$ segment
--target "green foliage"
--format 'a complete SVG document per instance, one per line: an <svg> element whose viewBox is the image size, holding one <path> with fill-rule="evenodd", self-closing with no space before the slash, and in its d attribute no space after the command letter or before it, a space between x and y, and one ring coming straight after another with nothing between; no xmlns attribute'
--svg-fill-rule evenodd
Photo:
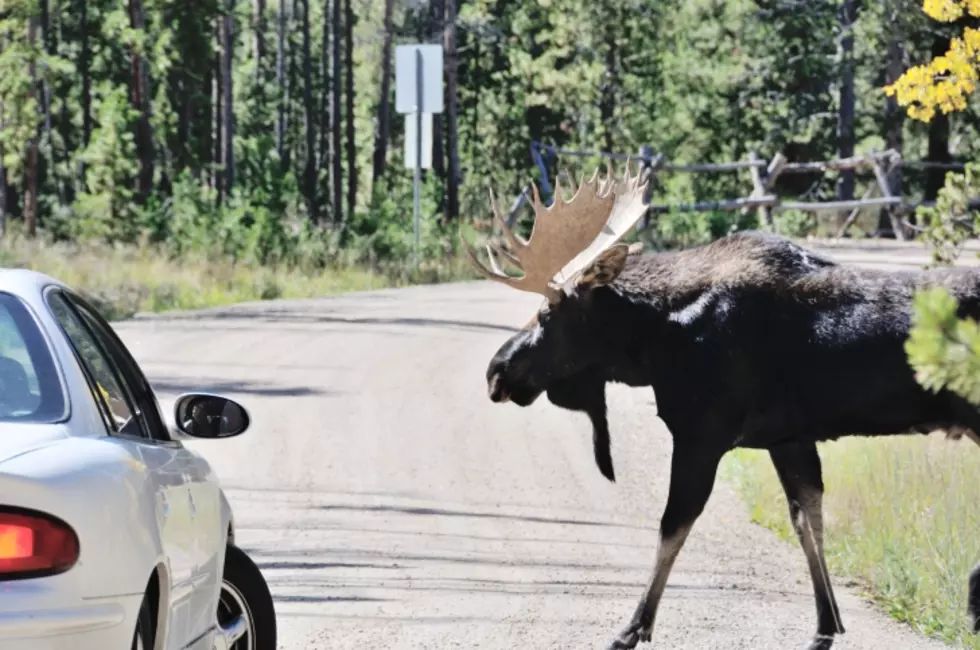
<svg viewBox="0 0 980 650"><path fill-rule="evenodd" d="M33 0L16 0L4 4L4 10L0 15L0 157L0 161L10 177L7 182L17 182L22 176L27 144L37 129L40 122L36 93L32 93L33 82L27 71L32 64L36 68L43 57L37 40L32 44L27 37L27 21L37 13L37 3Z"/></svg>
<svg viewBox="0 0 980 650"><path fill-rule="evenodd" d="M937 392L944 388L953 391L974 403L980 404L980 332L976 322L971 319L958 319L958 301L946 288L938 286L918 292L914 299L912 325L906 347L910 365L915 369L917 379L924 387ZM945 187L940 191L936 206L919 208L918 215L926 229L922 237L933 249L933 259L936 264L951 265L974 226L980 222L980 212L969 210L969 200L980 195L980 164L968 164L965 172L947 174Z"/></svg>
<svg viewBox="0 0 980 650"><path fill-rule="evenodd" d="M910 364L915 370L917 380L926 388L937 392L944 388L952 391L976 404L980 403L980 327L973 319L957 319L957 301L946 289L937 287L918 292L914 300L913 324L906 346Z"/></svg>
<svg viewBox="0 0 980 650"><path fill-rule="evenodd" d="M74 206L76 216L67 225L69 236L88 240L95 239L109 241L132 241L135 237L135 221L139 212L133 201L134 179L138 169L135 157L134 139L131 126L135 115L127 100L125 88L118 87L107 91L101 104L98 119L99 126L94 130L89 146L79 155L79 161L90 169L86 177L86 188L79 195Z"/></svg>
<svg viewBox="0 0 980 650"><path fill-rule="evenodd" d="M812 212L808 212L797 210L778 210L773 216L773 220L776 231L782 235L792 237L803 237L814 232L817 226L817 218Z"/></svg>
<svg viewBox="0 0 980 650"><path fill-rule="evenodd" d="M975 236L977 227L980 226L980 210L970 210L970 200L980 198L980 163L967 163L965 173L950 173L946 175L945 185L939 192L935 206L922 206L917 209L916 214L925 230L919 238L931 247L934 264L948 266L952 265L958 257L965 242Z"/></svg>
<svg viewBox="0 0 980 650"><path fill-rule="evenodd" d="M643 233L643 238L656 248L679 247L687 247L706 243L737 231L758 228L758 220L754 210L743 213L739 211L720 210L701 212L675 210L656 216L652 221L651 228Z"/></svg>

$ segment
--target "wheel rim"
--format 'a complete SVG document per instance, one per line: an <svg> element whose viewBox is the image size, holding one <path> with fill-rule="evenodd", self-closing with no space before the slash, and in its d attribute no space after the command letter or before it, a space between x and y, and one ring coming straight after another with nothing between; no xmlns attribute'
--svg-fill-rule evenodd
<svg viewBox="0 0 980 650"><path fill-rule="evenodd" d="M251 612L246 599L234 584L224 580L222 584L218 607L218 623L224 625L240 616L245 625L245 634L231 646L231 650L255 650L255 637Z"/></svg>

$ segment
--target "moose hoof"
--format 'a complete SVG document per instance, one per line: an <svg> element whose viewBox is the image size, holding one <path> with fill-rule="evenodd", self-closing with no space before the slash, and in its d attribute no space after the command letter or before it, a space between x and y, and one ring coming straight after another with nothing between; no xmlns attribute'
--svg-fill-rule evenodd
<svg viewBox="0 0 980 650"><path fill-rule="evenodd" d="M806 650L830 650L833 644L834 638L833 636L825 635L816 635L808 645Z"/></svg>
<svg viewBox="0 0 980 650"><path fill-rule="evenodd" d="M620 634L608 647L607 650L630 650L635 649L639 642L650 642L652 638L652 629L649 627L644 627L632 624Z"/></svg>

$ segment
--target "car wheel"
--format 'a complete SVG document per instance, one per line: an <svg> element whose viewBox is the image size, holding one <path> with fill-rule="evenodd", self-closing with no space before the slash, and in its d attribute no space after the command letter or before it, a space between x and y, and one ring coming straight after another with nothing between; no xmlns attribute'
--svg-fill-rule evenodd
<svg viewBox="0 0 980 650"><path fill-rule="evenodd" d="M138 616L131 649L134 650L152 650L154 647L154 641L155 633L153 617L148 599L144 596L141 605Z"/></svg>
<svg viewBox="0 0 980 650"><path fill-rule="evenodd" d="M229 544L226 549L224 570L217 615L222 637L214 647L219 648L223 646L231 650L276 650L277 640L276 620L273 602L267 583L258 568L247 554L236 546Z"/></svg>

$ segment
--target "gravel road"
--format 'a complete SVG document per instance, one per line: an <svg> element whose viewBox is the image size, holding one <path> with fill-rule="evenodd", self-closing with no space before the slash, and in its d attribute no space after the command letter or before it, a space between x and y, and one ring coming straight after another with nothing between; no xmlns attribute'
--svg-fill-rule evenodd
<svg viewBox="0 0 980 650"><path fill-rule="evenodd" d="M253 412L253 430L239 439L193 443L213 464L235 508L239 543L259 562L276 599L282 649L387 648L603 648L631 614L651 569L669 475L670 437L657 417L653 391L612 386L608 390L617 485L607 483L593 464L588 419L555 408L543 398L527 410L489 402L483 372L493 351L538 308L537 297L482 282L352 294L328 299L267 302L214 310L139 318L116 325L168 406L179 391L198 389L217 391L241 400ZM814 630L815 612L803 552L749 522L745 508L728 484L719 482L675 566L658 615L653 647L677 650L802 648ZM838 576L835 585L846 631L834 648L922 650L946 646L924 639L865 604ZM844 261L896 268L925 258L911 249L868 250L852 246L825 250Z"/></svg>

